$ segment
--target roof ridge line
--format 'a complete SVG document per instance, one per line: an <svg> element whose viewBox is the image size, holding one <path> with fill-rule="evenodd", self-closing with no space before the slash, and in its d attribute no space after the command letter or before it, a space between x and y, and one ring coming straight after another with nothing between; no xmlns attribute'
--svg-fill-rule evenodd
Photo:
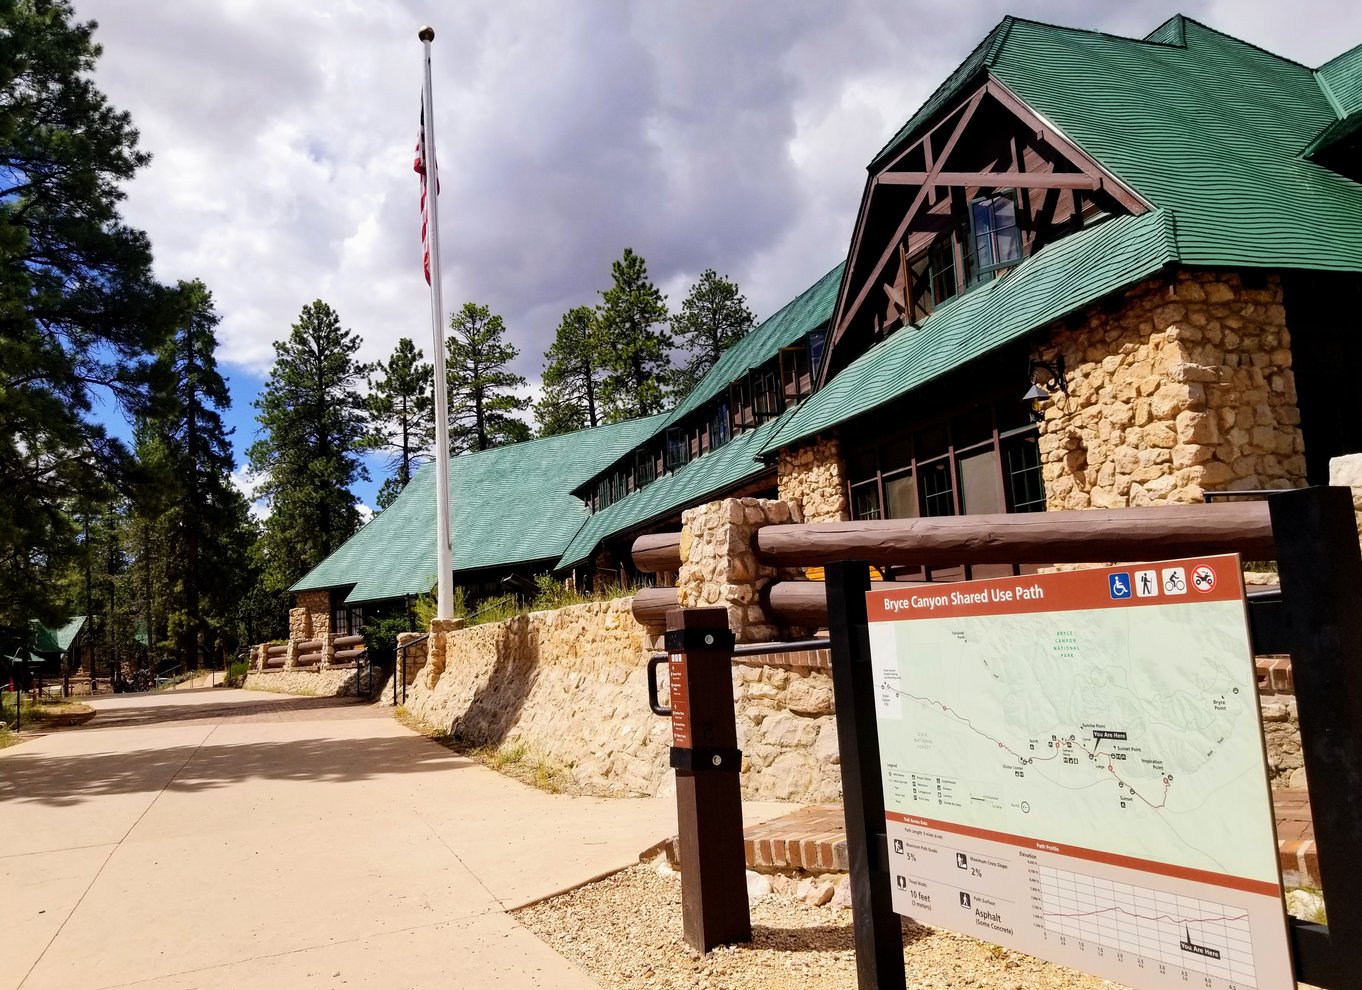
<svg viewBox="0 0 1362 990"><path fill-rule="evenodd" d="M1351 47L1339 53L1318 66L1315 71L1325 70L1334 63L1339 61L1345 57L1352 54L1362 47L1362 43Z"/></svg>
<svg viewBox="0 0 1362 990"><path fill-rule="evenodd" d="M1315 68L1254 43L1221 30L1189 16L1182 15L1185 21L1227 40L1262 53L1280 61L1313 72L1317 71Z"/></svg>
<svg viewBox="0 0 1362 990"><path fill-rule="evenodd" d="M1324 67L1312 70L1312 75L1335 113L1338 120L1344 120L1349 116L1335 94L1327 79L1321 71Z"/></svg>

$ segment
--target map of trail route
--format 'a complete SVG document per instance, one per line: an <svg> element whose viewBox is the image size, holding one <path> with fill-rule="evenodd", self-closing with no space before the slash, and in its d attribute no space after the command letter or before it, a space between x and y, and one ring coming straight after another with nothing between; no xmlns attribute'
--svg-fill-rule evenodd
<svg viewBox="0 0 1362 990"><path fill-rule="evenodd" d="M1075 952L1088 970L1136 986L1184 985L1194 976L1201 987L1291 986L1275 839L1253 666L1237 558L1223 557L869 593L868 602L885 802L896 875L895 905L901 912L1073 964ZM1254 963L1259 941L1269 961Z"/></svg>

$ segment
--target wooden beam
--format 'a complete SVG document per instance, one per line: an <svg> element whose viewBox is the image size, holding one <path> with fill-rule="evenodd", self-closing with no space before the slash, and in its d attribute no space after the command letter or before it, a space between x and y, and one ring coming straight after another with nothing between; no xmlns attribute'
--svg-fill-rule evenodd
<svg viewBox="0 0 1362 990"><path fill-rule="evenodd" d="M1043 564L1154 560L1208 553L1238 552L1253 560L1274 559L1272 528L1266 502L1239 503L940 517L899 520L769 526L758 531L753 542L760 562L774 567L817 566L843 560L867 560L879 565L943 567L966 564Z"/></svg>
<svg viewBox="0 0 1362 990"><path fill-rule="evenodd" d="M672 532L639 536L634 542L632 548L632 558L635 566L639 571L655 573L679 571L681 565L680 532Z"/></svg>
<svg viewBox="0 0 1362 990"><path fill-rule="evenodd" d="M1038 139L1054 149L1083 172L1102 175L1104 179L1103 188L1132 213L1140 214L1152 209L1152 205L1130 187L1112 175L1093 157L1058 131L1053 124L1039 116L1006 85L990 74L984 88L987 93L995 99L1017 118L1029 126Z"/></svg>
<svg viewBox="0 0 1362 990"><path fill-rule="evenodd" d="M839 311L833 335L827 346L830 355L854 315L861 307L885 266L892 257L926 199L928 190L948 159L982 101L987 88L980 88L971 98L931 170L926 173L927 179L918 191L908 209L903 220L876 263L870 268L859 291L850 306ZM844 289L849 287L849 283L844 283Z"/></svg>
<svg viewBox="0 0 1362 990"><path fill-rule="evenodd" d="M1095 190L1102 188L1103 182L1102 177L1077 173L968 172L942 172L934 175L924 172L889 172L876 176L876 183L884 185L919 186L925 184L931 175L934 186L952 186L1033 189L1072 189Z"/></svg>

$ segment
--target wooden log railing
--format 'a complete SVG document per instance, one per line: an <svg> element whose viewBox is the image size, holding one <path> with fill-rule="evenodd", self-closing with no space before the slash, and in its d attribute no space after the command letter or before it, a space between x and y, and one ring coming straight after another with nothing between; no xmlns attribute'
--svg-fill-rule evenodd
<svg viewBox="0 0 1362 990"><path fill-rule="evenodd" d="M953 567L958 565L1091 563L1165 559L1207 553L1237 552L1251 560L1271 560L1275 554L1271 523L1265 501L1114 509L766 526L754 534L754 549L762 562L772 566L817 566L840 560L857 559L887 566ZM825 589L820 582L778 581L763 589L761 604L776 621L792 626L821 627L826 621ZM641 568L679 569L679 538L670 543L674 533L639 538L634 545L634 561ZM643 589L634 596L633 613L641 625L663 627L667 610L678 607L676 588Z"/></svg>
<svg viewBox="0 0 1362 990"><path fill-rule="evenodd" d="M632 558L635 565L640 571L656 573L679 571L681 563L680 532L643 535L636 539L632 548Z"/></svg>
<svg viewBox="0 0 1362 990"><path fill-rule="evenodd" d="M1267 502L1243 502L1098 510L1086 510L769 526L756 531L753 546L761 562L773 566L818 566L842 560L862 560L878 565L944 567L960 565L1092 563L1166 559L1212 552L1238 552L1252 560L1272 560L1275 551Z"/></svg>

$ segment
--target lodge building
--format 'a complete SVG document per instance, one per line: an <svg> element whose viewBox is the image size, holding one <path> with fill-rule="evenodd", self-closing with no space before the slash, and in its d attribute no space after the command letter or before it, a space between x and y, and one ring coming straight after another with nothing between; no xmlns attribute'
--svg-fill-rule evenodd
<svg viewBox="0 0 1362 990"><path fill-rule="evenodd" d="M736 344L676 408L658 416L454 458L451 469L455 580L481 596L513 576L550 572L585 583L631 576L628 548L639 534L679 529L682 511L730 495L776 496L800 503L805 520L868 519L1198 502L1219 492L1287 488L1326 482L1329 458L1362 450L1362 398L1355 386L1362 352L1362 44L1315 69L1300 65L1179 15L1139 40L1006 17L872 159L846 258ZM294 586L299 603L345 633L370 609L429 590L434 577L432 466L425 467L392 506Z"/></svg>

